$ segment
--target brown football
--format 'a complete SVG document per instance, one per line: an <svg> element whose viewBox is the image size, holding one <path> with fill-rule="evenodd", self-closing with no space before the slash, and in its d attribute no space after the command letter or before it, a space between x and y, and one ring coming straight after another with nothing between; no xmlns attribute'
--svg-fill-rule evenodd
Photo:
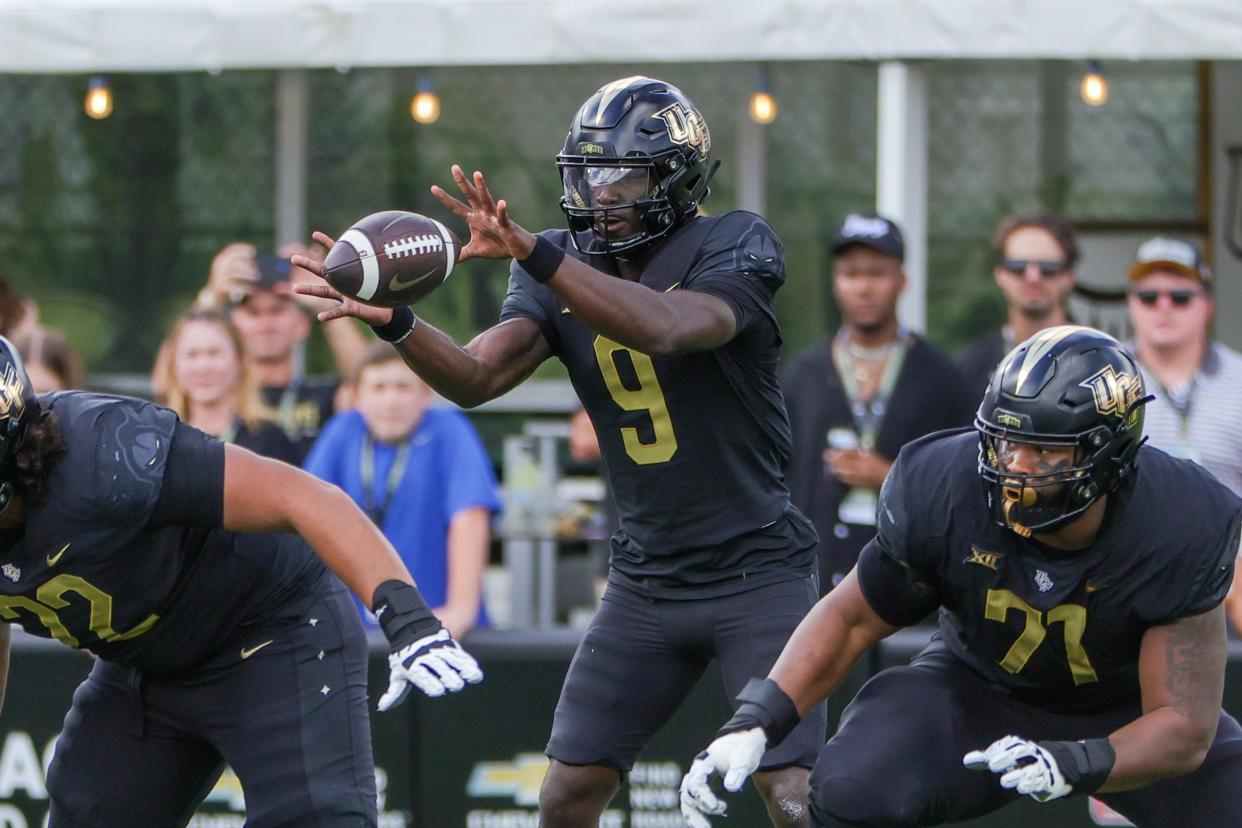
<svg viewBox="0 0 1242 828"><path fill-rule="evenodd" d="M372 305L392 307L415 303L430 293L447 279L460 256L461 244L456 235L439 221L416 213L399 211L385 211L372 214L358 221L340 236L324 261L324 277L338 292Z"/></svg>

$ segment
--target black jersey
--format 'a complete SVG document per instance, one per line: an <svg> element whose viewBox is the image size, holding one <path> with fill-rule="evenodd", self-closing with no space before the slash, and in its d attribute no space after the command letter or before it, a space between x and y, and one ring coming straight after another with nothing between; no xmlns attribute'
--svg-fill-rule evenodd
<svg viewBox="0 0 1242 828"><path fill-rule="evenodd" d="M881 491L877 538L863 551L859 582L871 606L893 624L911 623L940 605L940 632L953 652L978 672L1027 700L1054 709L1087 710L1139 699L1138 659L1145 630L1210 610L1223 601L1230 585L1242 521L1242 501L1200 467L1145 445L1139 452L1136 471L1108 497L1103 524L1092 547L1072 552L1056 550L1001 527L993 521L978 479L978 436L973 430L942 433L918 440L902 450Z"/></svg>
<svg viewBox="0 0 1242 828"><path fill-rule="evenodd" d="M25 631L97 653L100 657L160 674L183 670L230 645L245 630L296 610L298 601L315 597L306 587L324 575L322 563L299 537L288 535L240 535L220 529L223 507L223 445L179 422L173 412L141 400L81 392L42 394L40 404L51 409L62 429L67 450L51 470L42 499L27 508L22 525L0 534L0 620L22 624Z"/></svg>
<svg viewBox="0 0 1242 828"><path fill-rule="evenodd" d="M613 541L613 569L648 593L671 595L686 589L726 592L757 576L770 580L810 570L815 539L810 523L791 507L782 469L789 457L790 430L777 377L781 332L771 303L785 276L781 243L769 226L755 214L734 211L718 218L698 218L665 242L645 268L639 283L658 291L699 290L722 298L736 314L736 334L729 343L709 351L662 356L643 354L596 333L580 321L549 288L534 281L514 262L501 318L529 317L539 324L552 350L566 365L574 387L595 427L622 528ZM567 231L549 231L543 236L600 271L617 273L610 258L577 254Z"/></svg>
<svg viewBox="0 0 1242 828"><path fill-rule="evenodd" d="M333 416L335 395L340 383L336 380L325 376L298 379L286 386L263 386L260 391L263 402L276 411L278 423L293 444L294 458L291 462L298 465L304 460L323 426ZM285 456L269 455L284 460Z"/></svg>

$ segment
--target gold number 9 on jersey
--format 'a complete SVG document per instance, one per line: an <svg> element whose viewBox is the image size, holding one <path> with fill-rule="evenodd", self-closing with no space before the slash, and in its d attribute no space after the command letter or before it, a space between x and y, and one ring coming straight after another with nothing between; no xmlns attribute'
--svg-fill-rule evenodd
<svg viewBox="0 0 1242 828"><path fill-rule="evenodd" d="M622 426L621 431L626 453L636 464L644 465L668 462L677 450L677 441L665 399L650 357L598 335L594 342L594 349L606 386L616 404L626 411L648 411L655 439L649 443L642 443L636 428ZM614 356L620 351L627 352L638 381L638 388L630 389L623 384Z"/></svg>

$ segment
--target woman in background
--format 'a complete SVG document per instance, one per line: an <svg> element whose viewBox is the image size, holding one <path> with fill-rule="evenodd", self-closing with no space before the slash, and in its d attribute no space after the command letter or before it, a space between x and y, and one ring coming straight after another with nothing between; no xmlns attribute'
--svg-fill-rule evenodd
<svg viewBox="0 0 1242 828"><path fill-rule="evenodd" d="M176 322L161 348L162 359L157 360L153 385L163 390L164 404L173 410L187 423L225 442L233 443L268 457L297 464L298 452L275 420L275 413L262 404L252 368L244 357L240 335L226 315L214 310L194 310L184 315Z"/></svg>

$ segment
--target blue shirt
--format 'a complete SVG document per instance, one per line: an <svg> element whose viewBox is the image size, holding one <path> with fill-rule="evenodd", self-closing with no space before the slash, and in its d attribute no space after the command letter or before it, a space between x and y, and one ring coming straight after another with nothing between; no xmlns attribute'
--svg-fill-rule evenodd
<svg viewBox="0 0 1242 828"><path fill-rule="evenodd" d="M452 409L429 409L408 439L409 451L407 464L379 526L401 557L430 607L437 607L446 603L448 574L447 543L451 519L462 510L481 507L494 511L500 509L496 483L489 459L475 430L464 415ZM370 498L364 490L361 458L366 448L368 429L360 413L349 410L334 417L326 424L307 457L305 469L319 478L339 486L360 506L386 502L389 474L398 452L397 447L375 442L374 473ZM359 601L360 612L365 622L374 626L374 618ZM477 626L488 623L481 603Z"/></svg>

